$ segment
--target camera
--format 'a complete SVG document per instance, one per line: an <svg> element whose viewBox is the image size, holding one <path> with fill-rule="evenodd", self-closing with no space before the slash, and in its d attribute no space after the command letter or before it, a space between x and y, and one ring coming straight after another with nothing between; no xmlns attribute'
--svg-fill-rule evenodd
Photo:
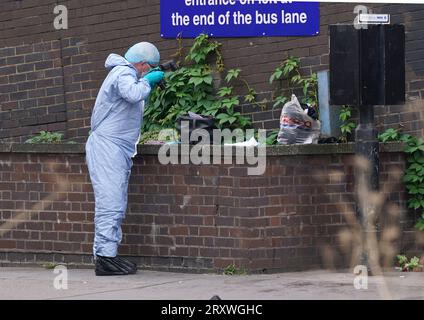
<svg viewBox="0 0 424 320"><path fill-rule="evenodd" d="M167 71L175 71L178 69L178 65L172 60L171 60L159 65L159 69L162 71L166 72ZM158 87L163 90L165 89L165 82L162 80L163 81L159 82Z"/></svg>

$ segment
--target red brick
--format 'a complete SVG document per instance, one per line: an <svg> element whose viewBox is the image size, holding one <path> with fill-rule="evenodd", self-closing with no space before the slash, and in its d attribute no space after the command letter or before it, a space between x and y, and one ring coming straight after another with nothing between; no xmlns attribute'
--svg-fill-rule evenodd
<svg viewBox="0 0 424 320"><path fill-rule="evenodd" d="M171 227L169 231L169 234L172 235L188 235L188 227L184 226L180 226L176 227Z"/></svg>
<svg viewBox="0 0 424 320"><path fill-rule="evenodd" d="M17 242L14 240L4 240L0 239L0 248L5 249L15 249L17 246Z"/></svg>

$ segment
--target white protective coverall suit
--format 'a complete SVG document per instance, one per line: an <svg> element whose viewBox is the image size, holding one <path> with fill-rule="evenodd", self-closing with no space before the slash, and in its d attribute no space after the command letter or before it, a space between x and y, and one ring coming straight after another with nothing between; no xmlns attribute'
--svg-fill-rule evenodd
<svg viewBox="0 0 424 320"><path fill-rule="evenodd" d="M132 164L132 158L136 153L143 118L144 102L152 91L149 82L142 78L135 67L126 59L116 54L110 54L106 60L105 67L110 71L103 83L97 97L91 120L91 133L86 144L86 160L95 196L95 236L93 250L95 256L113 257L117 256L117 250L122 238L121 225L127 207L128 185Z"/></svg>

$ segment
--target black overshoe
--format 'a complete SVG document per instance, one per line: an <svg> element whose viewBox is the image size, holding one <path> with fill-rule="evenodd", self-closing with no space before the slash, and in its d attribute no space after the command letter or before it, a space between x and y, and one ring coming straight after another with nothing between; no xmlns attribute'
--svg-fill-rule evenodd
<svg viewBox="0 0 424 320"><path fill-rule="evenodd" d="M130 274L135 274L137 271L137 264L125 258L120 257L116 257L116 260L121 264L127 267L129 271Z"/></svg>
<svg viewBox="0 0 424 320"><path fill-rule="evenodd" d="M125 275L132 274L136 273L137 269L135 264L125 259L118 257L110 257L96 256L95 267L95 273L97 276L120 275Z"/></svg>

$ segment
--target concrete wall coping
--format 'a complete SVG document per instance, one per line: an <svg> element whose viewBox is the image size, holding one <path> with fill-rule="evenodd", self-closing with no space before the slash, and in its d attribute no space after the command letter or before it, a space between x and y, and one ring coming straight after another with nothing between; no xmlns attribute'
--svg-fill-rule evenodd
<svg viewBox="0 0 424 320"><path fill-rule="evenodd" d="M266 146L266 156L278 156L317 155L340 154L354 154L355 147L355 143L347 143L345 144L325 144L303 145L286 145ZM85 144L68 144L64 143L60 144L26 144L4 143L0 145L0 153L23 153L32 154L36 153L45 154L85 154ZM380 152L385 153L391 153L402 152L404 148L404 144L400 142L391 142L389 143L380 143ZM162 145L138 145L138 155L157 155L161 146ZM221 155L225 155L225 150L223 149ZM181 154L188 152L183 150L182 150ZM235 155L235 146L232 153ZM237 149L243 149L243 147L238 147ZM221 147L224 148L230 148L228 147Z"/></svg>

